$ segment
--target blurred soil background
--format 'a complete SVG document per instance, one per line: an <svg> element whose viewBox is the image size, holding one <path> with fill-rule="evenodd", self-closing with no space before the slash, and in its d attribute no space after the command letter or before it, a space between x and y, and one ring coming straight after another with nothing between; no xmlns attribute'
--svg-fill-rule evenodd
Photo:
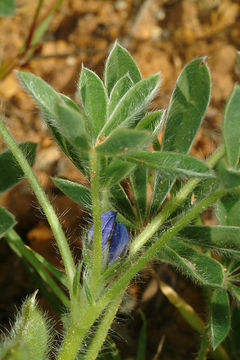
<svg viewBox="0 0 240 360"><path fill-rule="evenodd" d="M28 36L39 1L17 0L16 13L11 17L0 19L0 57L1 65L11 63L11 69L5 77L1 74L0 89L0 105L7 125L17 141L33 141L39 143L36 163L34 169L58 212L62 217L62 223L74 248L77 258L81 245L80 233L82 225L86 225L86 217L82 209L67 198L55 188L51 180L50 176L65 176L80 182L86 181L70 163L51 138L46 127L40 118L39 110L34 102L21 88L16 78L14 68L29 71L41 77L52 85L56 90L65 94L77 101L77 82L82 63L102 76L105 59L115 39L128 48L139 66L144 77L161 70L162 79L161 88L153 104L153 108L163 108L167 107L176 78L185 64L192 59L199 56L206 56L212 74L212 97L205 119L194 144L192 154L204 158L211 154L217 143L221 142L220 133L224 105L238 76L236 70L236 49L240 49L240 0L145 0L64 0L61 6L53 17L47 30L29 58L16 57ZM142 322L139 310L144 313L147 321L147 337L146 360L155 359L171 360L176 359L195 359L200 339L196 333L189 327L160 291L158 282L159 278L168 283L204 317L204 308L201 292L197 287L167 266L154 264L153 268L143 272L143 277L131 286L124 308L130 312L126 315L122 312L114 326L113 336L124 360L135 359L139 334ZM56 265L60 266L55 244L49 227L27 183L23 180L11 190L1 196L0 203L14 213L18 222L16 229L24 239L26 243ZM11 251L2 239L0 245L0 330L4 331L13 315L25 296L33 292L36 287L20 261ZM56 0L49 0L44 2L39 15L38 22L46 16L55 4ZM40 294L40 303L46 309L51 310ZM157 350L162 338L165 338L161 352ZM209 217L204 220L210 224L216 220ZM4 142L0 138L0 150L4 149Z"/></svg>

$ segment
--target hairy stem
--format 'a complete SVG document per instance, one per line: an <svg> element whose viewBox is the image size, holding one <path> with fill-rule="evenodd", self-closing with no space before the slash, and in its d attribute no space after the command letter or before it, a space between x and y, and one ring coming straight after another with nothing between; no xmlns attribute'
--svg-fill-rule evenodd
<svg viewBox="0 0 240 360"><path fill-rule="evenodd" d="M130 248L129 255L132 256L139 251L142 247L152 236L173 212L178 208L180 204L182 204L187 197L199 183L203 179L196 178L192 178L194 179L189 180L176 195L173 199L165 203L161 211L146 227L133 241ZM206 163L211 169L215 165L224 154L224 147L220 146L209 158Z"/></svg>
<svg viewBox="0 0 240 360"><path fill-rule="evenodd" d="M110 305L107 308L101 320L96 332L84 358L84 359L89 360L95 360L97 357L105 340L112 323L119 307L121 303L123 294L124 294L124 291L120 291L122 292L116 296L112 301Z"/></svg>
<svg viewBox="0 0 240 360"><path fill-rule="evenodd" d="M92 205L93 223L94 229L93 250L92 267L92 271L90 281L90 286L94 294L98 286L99 280L101 274L102 258L102 240L101 217L101 208L99 192L99 185L98 162L98 157L95 149L92 149L89 156L90 160L91 170L90 168L91 182Z"/></svg>
<svg viewBox="0 0 240 360"><path fill-rule="evenodd" d="M37 198L42 209L45 214L57 243L64 264L68 282L68 287L71 296L72 294L72 287L73 279L75 272L75 266L71 252L67 241L58 218L50 202L40 184L36 176L30 166L23 153L4 125L0 119L0 134L8 147L12 152L14 156L24 173L27 179Z"/></svg>
<svg viewBox="0 0 240 360"><path fill-rule="evenodd" d="M151 260L160 249L174 236L187 225L195 218L204 210L217 200L227 193L227 190L221 189L214 192L204 199L198 203L181 218L168 230L152 245L134 262L131 264L129 260L130 265L128 268L108 290L102 297L100 300L103 307L107 305L111 299L116 294L129 283L129 282L143 267L147 262Z"/></svg>

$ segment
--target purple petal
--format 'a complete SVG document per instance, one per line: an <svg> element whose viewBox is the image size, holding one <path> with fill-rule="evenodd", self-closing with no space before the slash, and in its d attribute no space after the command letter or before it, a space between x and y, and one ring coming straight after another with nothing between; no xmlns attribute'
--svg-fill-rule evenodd
<svg viewBox="0 0 240 360"><path fill-rule="evenodd" d="M116 260L119 256L123 255L127 250L129 245L129 237L128 232L126 226L122 224L117 222L114 229L112 237L110 242L109 255L109 263L111 263Z"/></svg>
<svg viewBox="0 0 240 360"><path fill-rule="evenodd" d="M105 247L112 233L116 218L117 212L109 211L104 213L101 215L101 219L102 237L102 247ZM93 240L94 228L93 226L92 226L89 231L88 236L89 240L91 241Z"/></svg>

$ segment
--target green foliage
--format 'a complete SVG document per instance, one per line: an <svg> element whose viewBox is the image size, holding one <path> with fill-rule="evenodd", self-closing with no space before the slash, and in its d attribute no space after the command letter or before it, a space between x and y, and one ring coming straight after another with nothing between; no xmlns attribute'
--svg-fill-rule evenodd
<svg viewBox="0 0 240 360"><path fill-rule="evenodd" d="M108 57L105 68L104 81L105 79L105 85L107 88L109 96L111 93L112 89L115 85L121 78L127 74L128 74L134 84L141 80L141 75L139 70L131 55L127 51L126 49L121 46L117 41L115 43Z"/></svg>
<svg viewBox="0 0 240 360"><path fill-rule="evenodd" d="M240 152L240 116L239 112L240 92L240 87L236 84L228 101L225 111L223 122L223 136L228 164L231 168L236 168L239 160Z"/></svg>
<svg viewBox="0 0 240 360"><path fill-rule="evenodd" d="M87 125L87 129L94 144L99 134L106 122L107 118L107 98L103 84L99 77L95 73L88 69L82 66L79 83L79 88L81 100L86 117Z"/></svg>
<svg viewBox="0 0 240 360"><path fill-rule="evenodd" d="M61 301L70 312L67 318L65 339L56 358L58 360L88 359L88 351L96 357L108 332L94 331L106 321L111 323L119 306L120 296L128 284L147 262L155 256L161 261L171 264L211 294L208 305L210 323L208 327L212 346L220 355L225 351L218 346L226 337L230 328L230 305L227 291L240 303L240 296L238 272L240 268L240 225L239 221L240 201L240 172L239 167L240 145L239 105L240 87L236 85L226 107L223 124L224 147L219 148L206 162L188 155L207 108L210 96L210 76L205 58L195 59L186 65L177 79L167 111L163 110L148 112L148 106L159 88L159 73L142 79L139 69L128 51L116 42L109 55L105 65L104 82L92 71L82 66L79 82L80 106L64 95L58 93L44 81L34 75L20 71L18 77L25 88L39 105L45 121L54 139L73 163L86 177L88 182L86 186L64 178L53 178L55 185L67 196L92 214L93 226L87 235L86 230L80 235L83 247L81 260L75 265L67 241L53 212L48 218L59 247L66 271L65 275L32 250L27 248L11 229L14 224L13 217L0 207L0 235L5 234L8 243L18 256L26 260L30 269L50 287L53 297ZM0 193L12 186L24 175L9 150L0 155ZM219 226L192 225L200 223L200 214L216 201ZM47 216L51 205L38 188L31 182L34 174L25 172ZM145 359L146 331L146 322L143 316L137 359ZM19 144L32 165L35 155L35 145ZM108 252L119 247L119 260L107 267L106 260ZM15 148L0 122L0 132L10 149ZM102 216L111 212L115 223L102 225ZM46 345L36 350L36 360L46 357ZM20 359L25 355L29 345L17 345ZM128 245L128 237L132 240L128 256L126 248L121 254L121 244ZM15 334L8 343L9 349L17 343ZM69 290L69 299L59 286L58 282ZM209 249L224 255L215 259ZM82 351L85 343L90 346L85 355ZM163 129L163 136L161 142L157 137ZM129 233L123 224L129 227Z"/></svg>
<svg viewBox="0 0 240 360"><path fill-rule="evenodd" d="M4 234L10 230L16 223L13 215L10 213L5 209L1 207L0 208L0 238L4 236Z"/></svg>
<svg viewBox="0 0 240 360"><path fill-rule="evenodd" d="M214 351L218 345L224 340L228 333L230 329L230 306L227 291L224 289L215 289L211 297L210 306L210 334L212 346Z"/></svg>
<svg viewBox="0 0 240 360"><path fill-rule="evenodd" d="M223 268L220 263L204 254L200 253L197 249L180 241L176 239L171 239L168 243L158 254L158 258L171 264L182 270L185 274L189 276L195 281L202 285L213 287L219 287L223 286Z"/></svg>
<svg viewBox="0 0 240 360"><path fill-rule="evenodd" d="M240 227L234 226L222 226L188 226L183 229L180 233L184 240L195 245L198 245L228 254L232 256L240 256Z"/></svg>
<svg viewBox="0 0 240 360"><path fill-rule="evenodd" d="M53 181L58 188L66 195L71 199L80 205L89 210L90 210L92 206L91 203L91 193L89 188L80 184L67 179L61 178L53 178Z"/></svg>
<svg viewBox="0 0 240 360"><path fill-rule="evenodd" d="M180 154L167 152L152 152L148 151L144 152L133 152L132 150L131 154L126 156L126 160L138 163L143 166L146 166L151 168L156 169L162 170L163 173L178 174L193 177L211 177L213 176L206 164L200 160L187 155Z"/></svg>
<svg viewBox="0 0 240 360"><path fill-rule="evenodd" d="M1 193L9 189L18 183L24 175L22 170L10 150L6 150L0 154L0 193ZM36 143L28 142L24 142L18 145L20 149L21 149L25 156L31 166L34 164L36 155L37 145Z"/></svg>
<svg viewBox="0 0 240 360"><path fill-rule="evenodd" d="M13 15L13 14L15 10L15 0L0 0L0 16L9 16Z"/></svg>

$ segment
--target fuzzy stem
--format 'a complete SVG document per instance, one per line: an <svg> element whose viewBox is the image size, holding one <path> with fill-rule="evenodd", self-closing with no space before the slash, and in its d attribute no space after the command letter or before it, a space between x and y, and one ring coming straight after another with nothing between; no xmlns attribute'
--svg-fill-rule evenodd
<svg viewBox="0 0 240 360"><path fill-rule="evenodd" d="M99 185L98 162L98 157L96 152L94 148L92 148L90 154L89 154L91 170L90 169L91 181L92 207L94 233L93 248L92 271L90 281L90 285L94 294L97 289L101 273L102 259L102 240L101 217L101 207L99 193Z"/></svg>
<svg viewBox="0 0 240 360"><path fill-rule="evenodd" d="M133 263L128 267L128 268L118 280L110 287L100 300L102 303L102 307L106 306L117 293L128 284L131 279L140 271L147 262L151 260L162 247L174 236L187 225L195 218L204 210L217 200L227 193L227 190L221 189L214 192L204 199L198 203L189 211L182 217L168 230L152 245Z"/></svg>
<svg viewBox="0 0 240 360"><path fill-rule="evenodd" d="M50 202L40 184L36 176L30 166L23 153L14 140L1 120L0 121L0 134L6 144L13 154L24 173L38 200L40 205L44 212L51 228L54 236L56 240L60 253L63 260L68 281L68 287L71 296L72 294L72 285L75 272L75 267L72 255L67 241L58 218Z"/></svg>
<svg viewBox="0 0 240 360"><path fill-rule="evenodd" d="M184 201L187 197L199 183L202 179L196 178L192 178L194 179L189 180L176 195L173 199L165 203L161 211L146 227L133 241L130 248L129 255L132 256L142 248L145 244L166 220ZM224 147L220 146L209 158L206 163L211 169L215 165L224 154Z"/></svg>
<svg viewBox="0 0 240 360"><path fill-rule="evenodd" d="M121 303L123 294L124 294L124 291L123 291L115 297L107 308L102 318L92 341L90 345L84 358L84 359L89 360L95 360L97 357L105 340L112 323L119 307Z"/></svg>

